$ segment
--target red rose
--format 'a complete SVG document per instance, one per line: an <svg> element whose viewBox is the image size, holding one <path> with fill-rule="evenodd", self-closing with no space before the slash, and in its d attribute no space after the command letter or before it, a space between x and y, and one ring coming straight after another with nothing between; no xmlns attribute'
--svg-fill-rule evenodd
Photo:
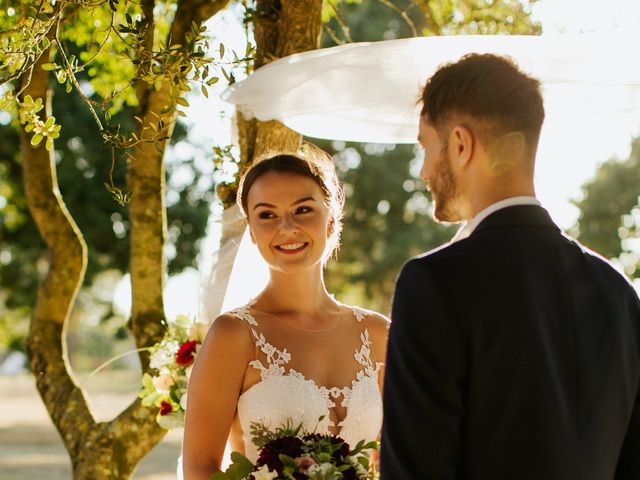
<svg viewBox="0 0 640 480"><path fill-rule="evenodd" d="M176 355L176 363L181 366L188 366L194 362L194 358L196 347L199 341L195 340L190 340L185 342L180 346Z"/></svg>
<svg viewBox="0 0 640 480"><path fill-rule="evenodd" d="M166 401L162 401L160 407L160 412L159 412L161 416L164 416L169 414L172 413L173 409L172 405L170 403Z"/></svg>

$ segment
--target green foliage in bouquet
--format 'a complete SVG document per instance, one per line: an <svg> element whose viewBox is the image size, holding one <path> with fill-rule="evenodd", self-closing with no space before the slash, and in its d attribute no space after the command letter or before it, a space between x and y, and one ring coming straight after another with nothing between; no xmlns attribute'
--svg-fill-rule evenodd
<svg viewBox="0 0 640 480"><path fill-rule="evenodd" d="M258 458L255 464L238 452L231 453L232 463L226 472L215 473L210 480L372 480L377 479L378 475L370 461L369 450L377 449L377 442L361 440L353 449L341 438L335 435L303 432L302 425L295 427L290 421L272 431L261 423L252 423L251 428L254 444L260 449Z"/></svg>

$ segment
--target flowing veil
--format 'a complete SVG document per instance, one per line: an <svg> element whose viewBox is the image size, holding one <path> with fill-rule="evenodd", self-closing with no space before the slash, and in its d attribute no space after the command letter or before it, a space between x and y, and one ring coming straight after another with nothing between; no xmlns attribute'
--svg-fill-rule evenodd
<svg viewBox="0 0 640 480"><path fill-rule="evenodd" d="M580 34L528 36L522 35L466 35L418 37L384 41L355 43L300 53L276 60L260 68L245 79L230 86L222 95L223 100L234 104L247 116L263 120L277 119L292 129L311 137L335 140L381 143L415 143L420 108L418 104L421 88L428 77L443 63L452 62L469 53L490 53L511 56L524 71L542 81L545 94L545 106L549 115L566 119L623 112L640 108L640 50L631 46L640 43L640 35L636 31L614 35Z"/></svg>
<svg viewBox="0 0 640 480"><path fill-rule="evenodd" d="M266 264L251 241L245 219L237 205L233 205L224 211L221 222L222 236L219 249L213 255L211 272L206 276L201 289L199 318L202 323L210 323L220 314L229 310L243 305L256 296L266 285L268 278L268 270Z"/></svg>

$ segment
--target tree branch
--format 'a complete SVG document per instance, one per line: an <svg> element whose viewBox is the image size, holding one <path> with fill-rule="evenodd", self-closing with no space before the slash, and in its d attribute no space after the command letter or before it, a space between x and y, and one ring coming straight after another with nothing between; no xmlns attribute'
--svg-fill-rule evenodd
<svg viewBox="0 0 640 480"><path fill-rule="evenodd" d="M81 389L76 385L71 376L66 354L65 337L66 323L84 276L87 260L86 246L81 233L67 209L58 189L53 151L47 152L43 141L38 147L32 147L30 141L32 135L20 129L20 144L23 160L22 164L25 195L30 212L49 251L51 262L48 274L38 289L37 301L33 310L27 344L31 370L35 375L37 387L45 405L69 452L77 452L82 446L83 438L78 433L92 428L95 424ZM50 53L50 48L37 60L31 76L22 78L24 94L43 99L46 107L41 114L48 117L51 113L51 94L48 82L48 74L40 65L47 63Z"/></svg>

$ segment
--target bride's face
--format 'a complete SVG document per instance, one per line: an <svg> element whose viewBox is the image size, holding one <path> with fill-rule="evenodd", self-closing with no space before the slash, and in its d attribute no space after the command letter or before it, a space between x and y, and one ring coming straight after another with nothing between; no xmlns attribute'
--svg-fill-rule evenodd
<svg viewBox="0 0 640 480"><path fill-rule="evenodd" d="M247 197L248 221L252 239L270 268L285 273L293 274L321 264L323 259L330 227L330 215L319 185L312 179L296 173L270 171L258 178L252 185Z"/></svg>

